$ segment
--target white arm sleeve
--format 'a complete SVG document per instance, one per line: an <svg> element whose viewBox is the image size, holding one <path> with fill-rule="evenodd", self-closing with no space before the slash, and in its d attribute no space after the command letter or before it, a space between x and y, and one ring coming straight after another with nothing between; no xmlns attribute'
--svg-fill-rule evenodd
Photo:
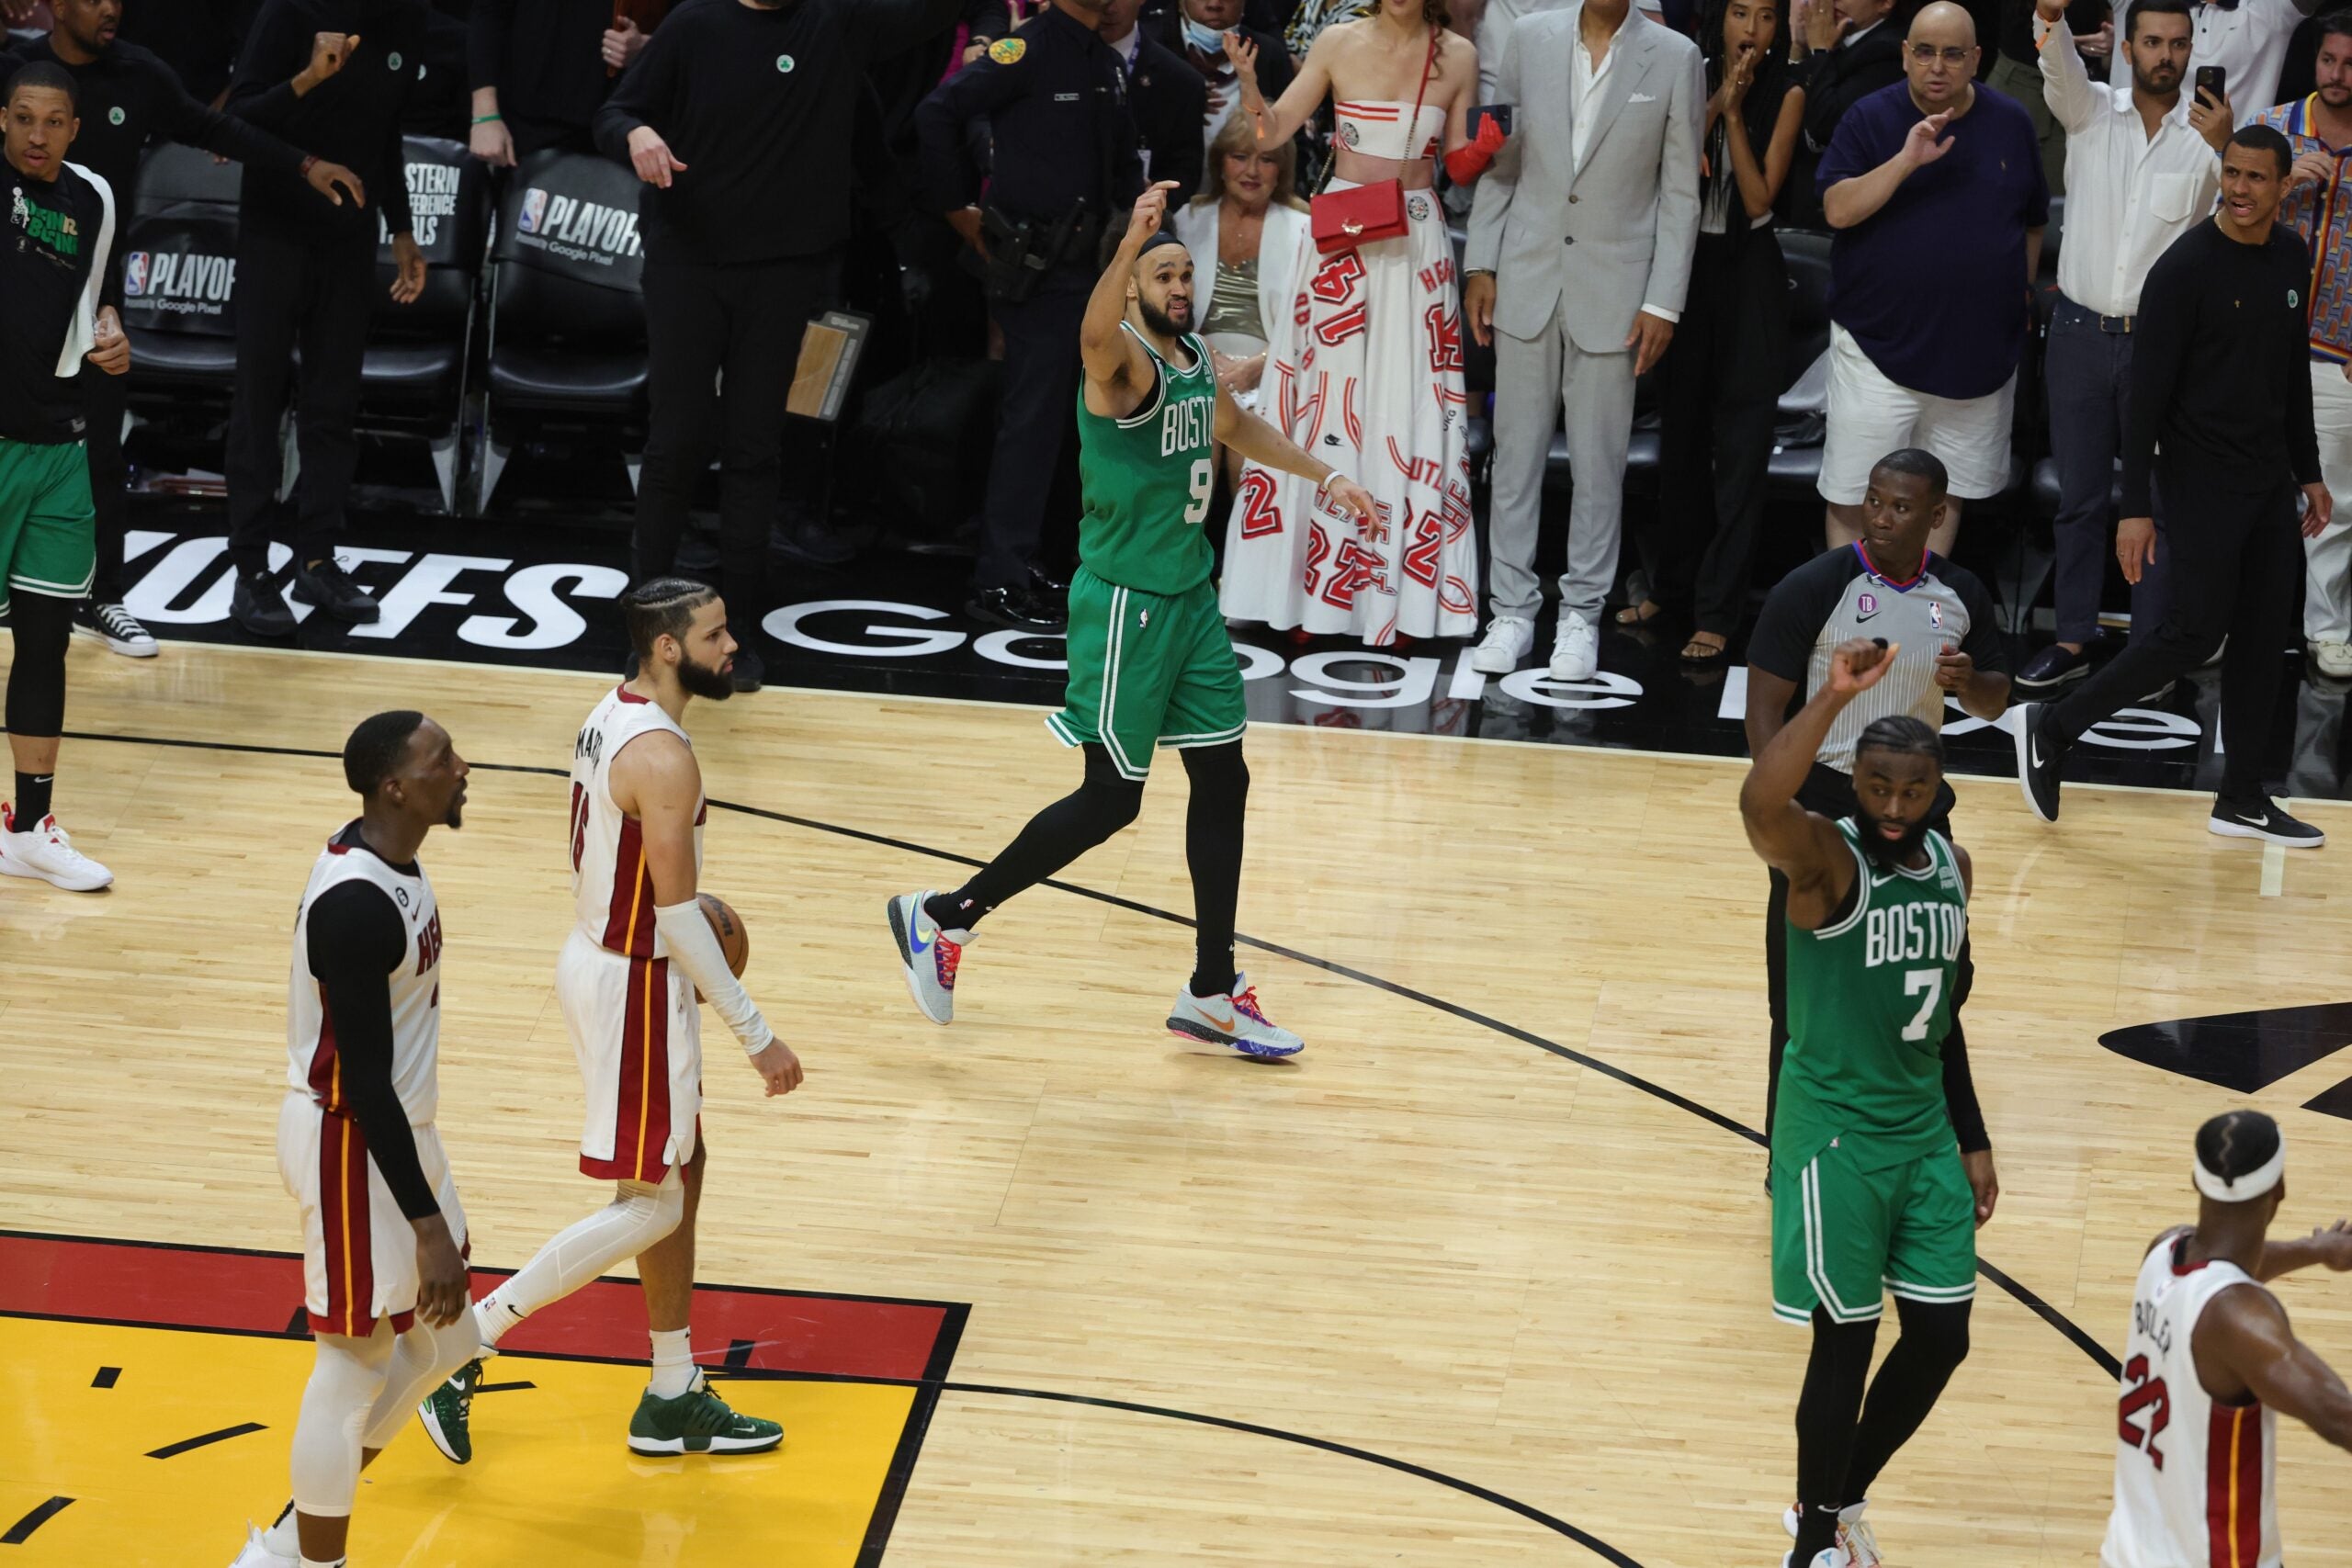
<svg viewBox="0 0 2352 1568"><path fill-rule="evenodd" d="M776 1037L740 981L729 971L721 946L695 900L655 908L656 926L672 957L732 1031L749 1055L763 1051Z"/></svg>

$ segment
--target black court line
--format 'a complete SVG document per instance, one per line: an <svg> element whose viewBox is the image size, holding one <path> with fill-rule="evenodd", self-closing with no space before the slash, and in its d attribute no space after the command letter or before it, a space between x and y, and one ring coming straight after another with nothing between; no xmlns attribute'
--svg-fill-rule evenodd
<svg viewBox="0 0 2352 1568"><path fill-rule="evenodd" d="M722 1365L729 1370L748 1368L752 1355L756 1347L755 1342L748 1339L735 1339L730 1342L723 1359Z"/></svg>
<svg viewBox="0 0 2352 1568"><path fill-rule="evenodd" d="M526 1380L497 1382L487 1382L477 1384L472 1393L477 1396L492 1393L536 1389L536 1382Z"/></svg>
<svg viewBox="0 0 2352 1568"><path fill-rule="evenodd" d="M263 1423L247 1422L182 1440L150 1451L145 1457L163 1460L216 1443L266 1429Z"/></svg>
<svg viewBox="0 0 2352 1568"><path fill-rule="evenodd" d="M110 1389L115 1387L122 1369L115 1367L101 1367L94 1377L91 1387L101 1389Z"/></svg>
<svg viewBox="0 0 2352 1568"><path fill-rule="evenodd" d="M40 1527L74 1501L71 1496L55 1495L39 1505L10 1527L5 1534L0 1534L0 1545L20 1545L25 1543Z"/></svg>

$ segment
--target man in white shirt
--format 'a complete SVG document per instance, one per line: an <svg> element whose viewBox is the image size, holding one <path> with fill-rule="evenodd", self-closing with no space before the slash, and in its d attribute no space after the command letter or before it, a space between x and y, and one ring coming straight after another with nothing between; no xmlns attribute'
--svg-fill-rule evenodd
<svg viewBox="0 0 2352 1568"><path fill-rule="evenodd" d="M2067 221L2058 263L2060 295L2048 332L2045 368L2052 440L2062 495L2055 523L2057 640L2034 656L2015 679L2021 690L2049 691L2088 674L2111 525L2109 497L2130 378L2134 321L2147 271L2167 247L2211 211L2218 189L2219 151L2233 126L2229 102L2185 101L2183 87L2195 39L2191 0L2141 0L2131 9L2130 33L2114 53L2131 73L2128 91L2090 82L2064 18L2068 0L2038 0L2034 28L2046 104L2066 134ZM2144 635L2161 616L2165 557L2160 549L2155 565L2133 587L2133 634Z"/></svg>
<svg viewBox="0 0 2352 1568"><path fill-rule="evenodd" d="M2225 72L2224 90L2243 121L2249 121L2275 104L2280 73L2290 38L2301 22L2316 9L2320 0L2191 0L2193 32L2191 56L2182 78L2192 81L2195 70L2216 65ZM2110 59L2109 85L2122 92L2132 87L2132 68L2125 50L2118 48ZM2132 7L2119 0L2114 11L2119 38L2127 38Z"/></svg>

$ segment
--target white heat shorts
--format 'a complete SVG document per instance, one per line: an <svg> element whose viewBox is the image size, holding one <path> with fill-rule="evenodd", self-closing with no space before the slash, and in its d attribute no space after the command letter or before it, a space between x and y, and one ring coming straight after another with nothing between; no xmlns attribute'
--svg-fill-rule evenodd
<svg viewBox="0 0 2352 1568"><path fill-rule="evenodd" d="M306 1308L312 1332L365 1338L372 1334L377 1318L390 1317L397 1333L412 1327L419 1289L415 1234L388 1188L356 1120L346 1114L328 1115L305 1091L288 1091L282 1104L278 1131L280 1177L301 1210ZM420 1165L460 1250L468 1247L466 1221L437 1131L430 1124L412 1128Z"/></svg>
<svg viewBox="0 0 2352 1568"><path fill-rule="evenodd" d="M580 1167L588 1176L659 1184L668 1168L689 1162L696 1145L701 1087L699 1014L693 986L666 958L632 959L603 948L575 929L560 955L555 987L587 1091Z"/></svg>

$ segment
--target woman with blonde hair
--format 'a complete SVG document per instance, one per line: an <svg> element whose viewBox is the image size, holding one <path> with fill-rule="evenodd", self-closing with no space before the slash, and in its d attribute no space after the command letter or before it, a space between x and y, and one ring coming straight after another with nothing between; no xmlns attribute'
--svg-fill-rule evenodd
<svg viewBox="0 0 2352 1568"><path fill-rule="evenodd" d="M1338 118L1331 177L1317 200L1334 202L1330 216L1401 209L1401 229L1388 236L1316 222L1295 241L1291 282L1264 326L1269 344L1260 409L1295 442L1361 483L1378 502L1376 516L1362 521L1332 512L1309 485L1253 464L1244 466L1230 518L1221 602L1227 617L1317 634L1347 634L1381 648L1405 637L1474 634L1478 577L1468 489L1459 289L1442 209L1432 188L1440 152L1457 183L1474 179L1503 141L1498 129L1470 143L1465 124L1478 87L1476 47L1448 29L1444 0L1382 0L1375 14L1322 30L1291 85L1272 106L1256 89L1255 46L1242 34L1227 35L1246 125L1254 126L1257 147L1274 152L1287 143L1329 95Z"/></svg>
<svg viewBox="0 0 2352 1568"><path fill-rule="evenodd" d="M1173 228L1193 258L1195 299L1201 299L1200 330L1214 354L1218 382L1243 407L1257 411L1273 324L1290 309L1296 288L1295 264L1308 232L1307 207L1296 195L1295 142L1261 149L1250 118L1235 115L1210 144L1203 193L1176 215ZM1239 461L1228 454L1229 479L1238 482Z"/></svg>

